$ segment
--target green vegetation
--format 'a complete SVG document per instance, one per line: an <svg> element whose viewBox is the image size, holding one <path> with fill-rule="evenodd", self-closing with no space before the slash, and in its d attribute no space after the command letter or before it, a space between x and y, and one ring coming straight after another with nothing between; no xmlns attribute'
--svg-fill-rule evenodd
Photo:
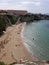
<svg viewBox="0 0 49 65"><path fill-rule="evenodd" d="M13 15L7 15L8 18L12 24L15 24L15 22L13 18Z"/></svg>
<svg viewBox="0 0 49 65"><path fill-rule="evenodd" d="M6 31L6 27L9 27L7 26L12 25L16 23L19 17L20 16L8 15L0 15L0 37L3 33L3 31Z"/></svg>
<svg viewBox="0 0 49 65"><path fill-rule="evenodd" d="M11 65L18 64L16 63L18 62L14 62L10 64L8 65Z"/></svg>
<svg viewBox="0 0 49 65"><path fill-rule="evenodd" d="M3 17L1 15L0 20L0 35L4 33L2 32L6 30L6 23Z"/></svg>
<svg viewBox="0 0 49 65"><path fill-rule="evenodd" d="M10 21L12 23L10 24L15 24L17 21L19 17L20 16L10 15L6 15Z"/></svg>
<svg viewBox="0 0 49 65"><path fill-rule="evenodd" d="M10 24L10 26L16 23L25 22L29 23L34 21L43 20L49 20L49 16L48 15L40 14L36 14L28 13L24 15L19 15L11 14L5 13L7 14L2 13L4 14L0 15L0 36L4 33L2 32L6 30L6 26L7 28ZM17 22L17 21L20 17L20 22Z"/></svg>
<svg viewBox="0 0 49 65"><path fill-rule="evenodd" d="M7 65L3 62L0 62L0 65Z"/></svg>
<svg viewBox="0 0 49 65"><path fill-rule="evenodd" d="M5 62L0 61L0 65L7 65L7 64L3 63ZM18 63L16 62L12 62L14 63L8 64L8 65L13 65Z"/></svg>
<svg viewBox="0 0 49 65"><path fill-rule="evenodd" d="M22 21L20 22L25 22L29 23L34 21L43 20L49 20L49 15L39 14L34 14L28 13L24 15L22 15L20 20Z"/></svg>

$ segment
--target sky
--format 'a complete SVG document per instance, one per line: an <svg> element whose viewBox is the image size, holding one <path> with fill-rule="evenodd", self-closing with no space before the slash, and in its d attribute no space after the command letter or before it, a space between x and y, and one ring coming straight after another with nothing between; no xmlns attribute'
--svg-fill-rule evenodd
<svg viewBox="0 0 49 65"><path fill-rule="evenodd" d="M6 10L10 9L9 10L13 9L11 10L27 10L28 12L37 13L49 13L49 0L0 0L0 9Z"/></svg>

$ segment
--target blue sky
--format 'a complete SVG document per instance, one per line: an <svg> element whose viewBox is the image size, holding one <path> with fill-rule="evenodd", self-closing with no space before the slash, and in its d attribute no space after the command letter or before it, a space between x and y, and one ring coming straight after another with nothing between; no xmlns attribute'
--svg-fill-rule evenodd
<svg viewBox="0 0 49 65"><path fill-rule="evenodd" d="M12 10L10 9L19 10L27 10L28 12L37 13L49 13L49 0L0 0L0 9L7 9L5 10L9 9Z"/></svg>

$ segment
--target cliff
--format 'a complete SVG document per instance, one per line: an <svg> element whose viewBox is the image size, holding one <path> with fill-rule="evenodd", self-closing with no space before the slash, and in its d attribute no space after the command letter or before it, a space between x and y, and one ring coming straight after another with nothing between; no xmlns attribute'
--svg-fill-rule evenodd
<svg viewBox="0 0 49 65"><path fill-rule="evenodd" d="M38 14L28 13L28 12L24 10L25 11L21 10L0 10L0 36L3 32L4 31L5 31L7 27L17 23L23 22L25 22L29 23L34 21L35 19L35 21L42 20L49 20L49 15L42 14ZM20 21L18 22L18 18Z"/></svg>

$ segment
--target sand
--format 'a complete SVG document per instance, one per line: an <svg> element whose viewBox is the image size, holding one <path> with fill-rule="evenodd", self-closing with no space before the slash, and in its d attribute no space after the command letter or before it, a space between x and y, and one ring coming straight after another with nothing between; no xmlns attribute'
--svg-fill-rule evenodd
<svg viewBox="0 0 49 65"><path fill-rule="evenodd" d="M22 61L20 60L27 61L25 60L32 61L31 55L29 54L26 48L25 46L24 48L23 42L21 36L21 31L23 27L24 23L22 23L18 24L16 26L16 24L12 26L7 28L6 31L2 37L0 37L0 61L2 61L6 63L7 64L9 64L15 62L20 63Z"/></svg>

